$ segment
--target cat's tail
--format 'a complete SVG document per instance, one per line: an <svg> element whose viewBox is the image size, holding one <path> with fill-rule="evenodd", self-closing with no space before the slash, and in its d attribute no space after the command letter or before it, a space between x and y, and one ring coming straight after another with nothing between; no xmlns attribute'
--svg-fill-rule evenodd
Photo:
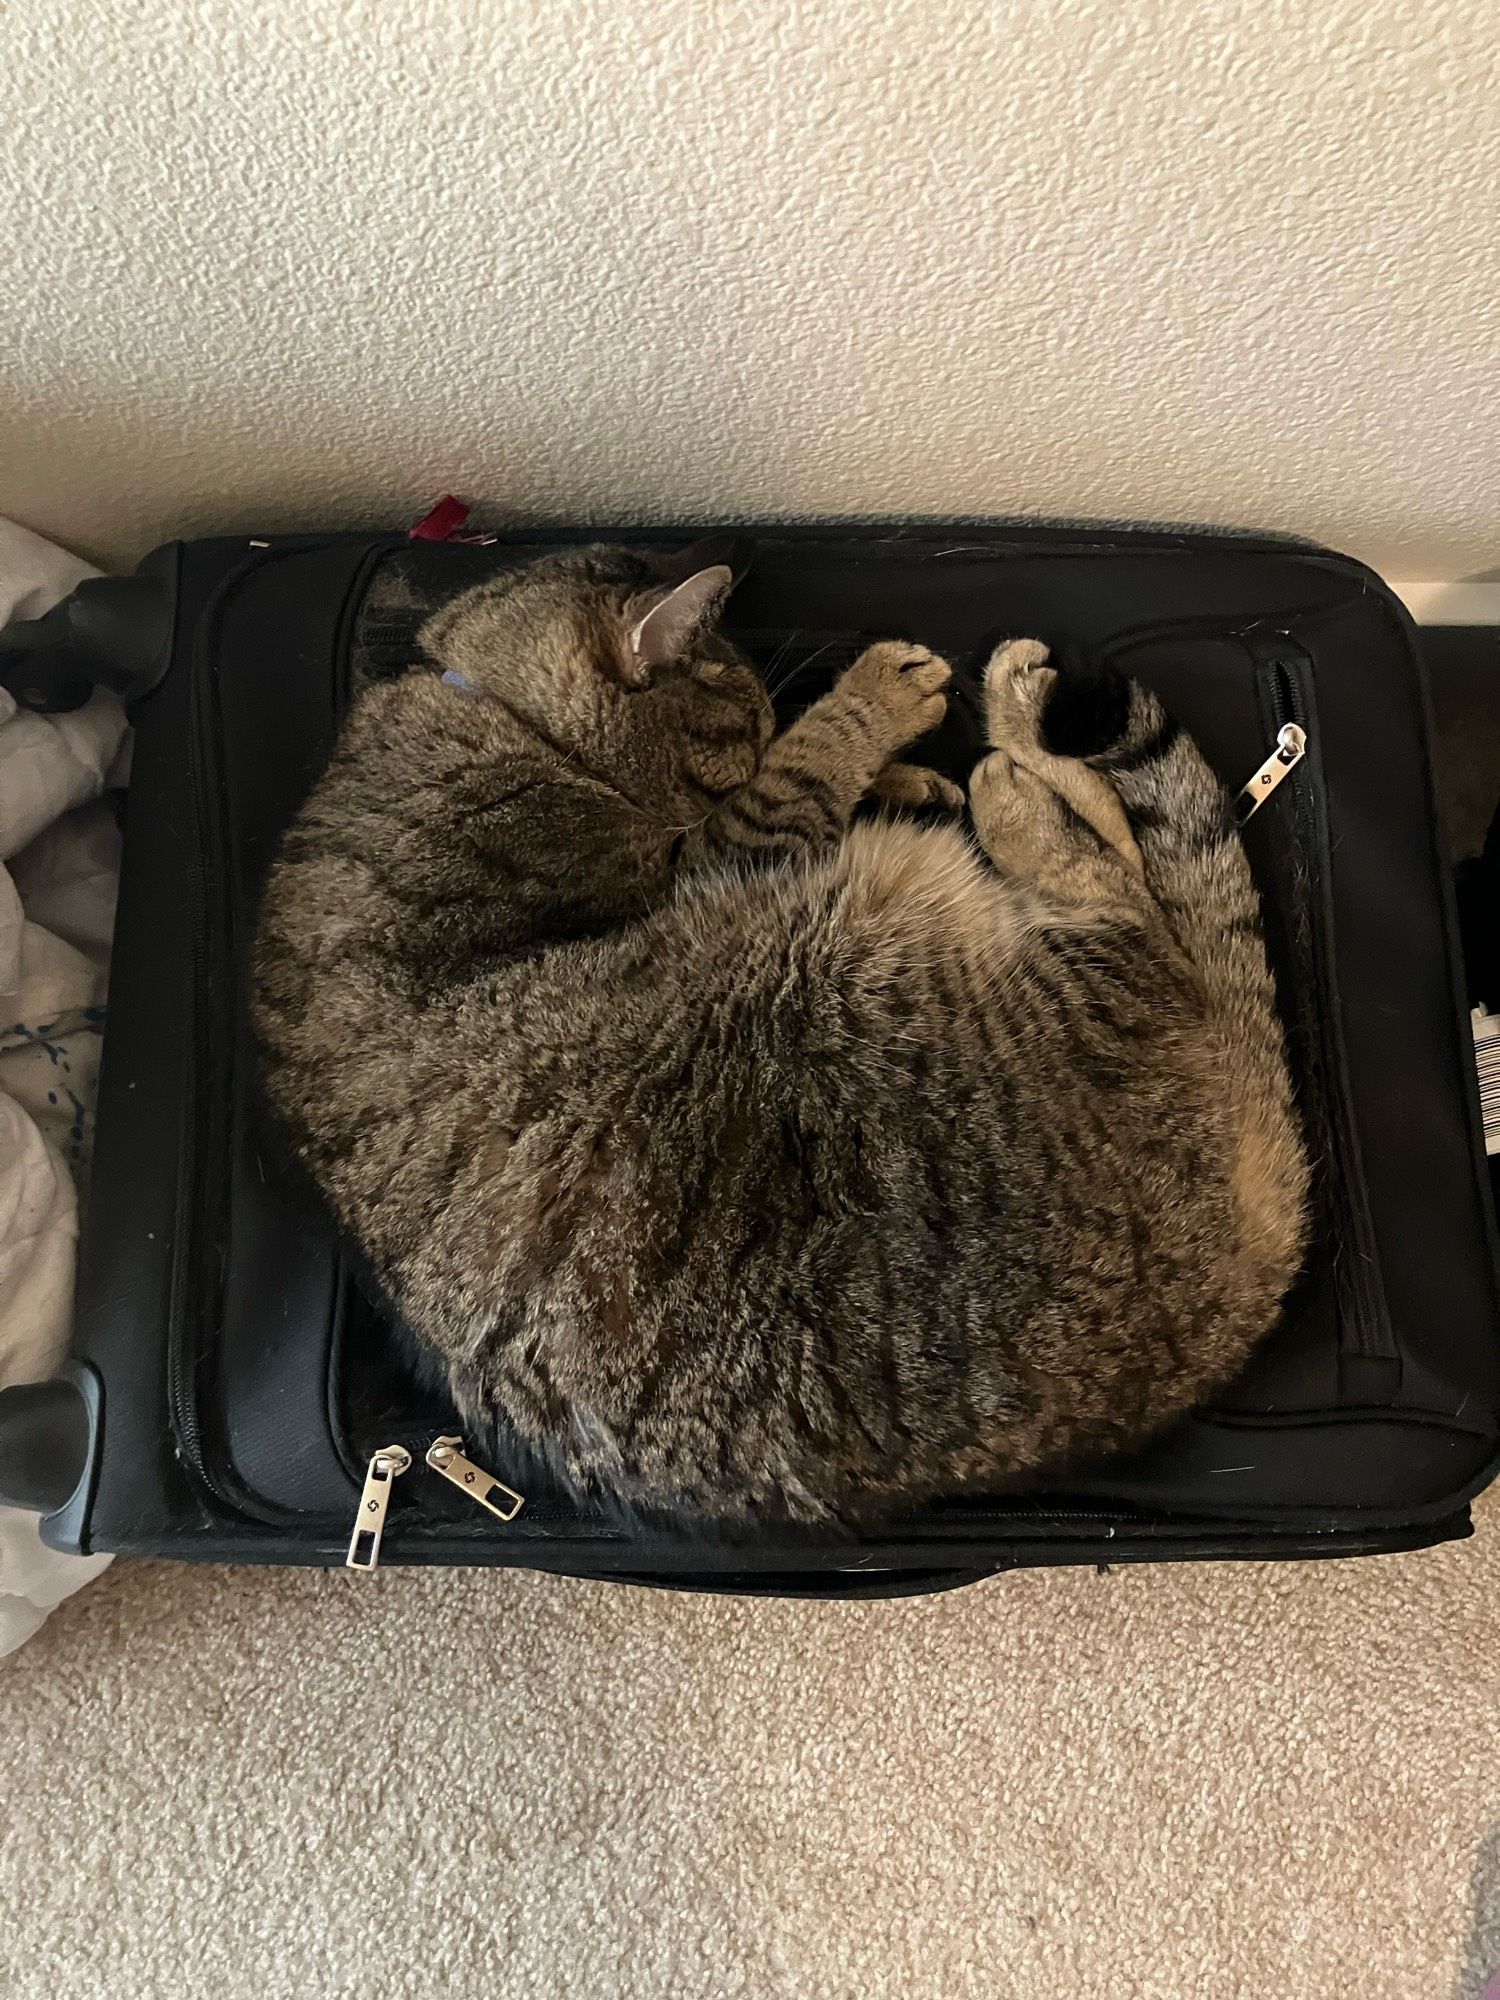
<svg viewBox="0 0 1500 2000"><path fill-rule="evenodd" d="M1308 1171L1293 1103L1283 1032L1265 951L1258 891L1236 826L1229 797L1194 742L1145 687L1110 675L1105 678L1060 674L1041 724L1042 741L1057 755L1080 757L1109 780L1124 807L1142 858L1146 885L1200 984L1221 1087L1240 1134L1239 1186L1248 1246L1293 1274L1303 1252Z"/></svg>

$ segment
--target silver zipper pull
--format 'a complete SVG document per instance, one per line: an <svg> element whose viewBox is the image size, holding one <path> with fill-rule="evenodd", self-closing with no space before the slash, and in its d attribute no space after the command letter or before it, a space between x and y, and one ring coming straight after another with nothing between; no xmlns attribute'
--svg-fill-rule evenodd
<svg viewBox="0 0 1500 2000"><path fill-rule="evenodd" d="M426 1463L502 1522L513 1521L525 1504L523 1496L470 1460L462 1451L463 1440L457 1436L439 1436L426 1453Z"/></svg>
<svg viewBox="0 0 1500 2000"><path fill-rule="evenodd" d="M1287 723L1278 732L1277 747L1257 770L1234 800L1234 816L1237 825L1243 826L1299 763L1303 761L1306 753L1306 733L1299 724Z"/></svg>
<svg viewBox="0 0 1500 2000"><path fill-rule="evenodd" d="M377 1566L393 1482L408 1470L412 1462L410 1452L399 1444L377 1449L369 1460L358 1511L346 1558L347 1568L373 1571Z"/></svg>

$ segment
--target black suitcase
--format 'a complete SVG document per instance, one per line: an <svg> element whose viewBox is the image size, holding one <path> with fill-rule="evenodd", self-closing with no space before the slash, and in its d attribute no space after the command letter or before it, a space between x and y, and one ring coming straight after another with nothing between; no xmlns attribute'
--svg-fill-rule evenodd
<svg viewBox="0 0 1500 2000"><path fill-rule="evenodd" d="M1316 1178L1316 1245L1279 1326L1223 1399L1139 1454L1082 1467L1043 1491L938 1506L856 1541L792 1530L687 1535L576 1510L499 1433L462 1440L467 1456L526 1497L480 1507L451 1460L444 1478L422 1460L457 1420L412 1377L403 1343L363 1284L260 1108L242 1000L257 891L278 835L326 756L354 674L403 671L424 610L494 569L581 538L679 546L682 531L526 532L481 547L368 534L205 541L158 550L129 582L87 585L33 642L28 672L15 634L0 668L25 700L68 702L100 678L130 694L137 736L76 1341L66 1378L0 1398L0 1448L10 1497L43 1508L53 1546L155 1556L329 1564L344 1562L372 1456L388 1503L386 1561L517 1565L682 1586L861 1595L938 1587L1024 1564L1368 1553L1423 1546L1468 1532L1467 1502L1493 1474L1500 1435L1500 1297L1471 1055L1434 805L1424 688L1407 616L1374 575L1318 548L1235 537L968 525L764 530L728 627L799 707L824 687L864 635L897 633L966 661L998 630L1072 642L1156 686L1233 785L1251 777L1289 719L1306 727L1308 754L1247 826ZM956 701L933 759L962 777L975 751L972 710Z"/></svg>

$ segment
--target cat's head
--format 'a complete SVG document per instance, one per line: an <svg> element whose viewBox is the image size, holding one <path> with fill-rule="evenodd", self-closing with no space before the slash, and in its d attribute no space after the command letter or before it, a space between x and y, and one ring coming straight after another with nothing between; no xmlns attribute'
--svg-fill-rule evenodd
<svg viewBox="0 0 1500 2000"><path fill-rule="evenodd" d="M761 679L718 629L718 618L735 578L731 551L722 545L699 545L673 558L601 546L564 551L476 586L433 615L421 632L422 649L464 687L499 698L526 723L566 749L590 749L639 733L667 741L752 745L756 761L775 724ZM748 775L743 755L727 760L739 783Z"/></svg>

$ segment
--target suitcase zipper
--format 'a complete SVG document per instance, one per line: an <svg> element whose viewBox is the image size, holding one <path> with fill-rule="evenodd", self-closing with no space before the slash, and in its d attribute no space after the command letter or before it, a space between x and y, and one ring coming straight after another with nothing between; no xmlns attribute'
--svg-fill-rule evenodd
<svg viewBox="0 0 1500 2000"><path fill-rule="evenodd" d="M1299 1005L1324 1118L1335 1195L1346 1230L1345 1254L1333 1257L1333 1278L1340 1300L1340 1348L1343 1355L1376 1365L1385 1375L1400 1368L1400 1356L1374 1275L1378 1268L1337 1017L1337 998L1327 942L1324 869L1325 839L1309 757L1295 758L1270 789L1288 778L1291 783L1298 852L1307 873L1295 875L1294 902L1297 953L1312 979L1313 1005ZM1305 688L1306 657L1287 634L1250 637L1279 738L1295 728L1307 749L1310 707ZM1254 786L1268 768L1264 764L1251 782ZM1393 1385L1387 1380L1379 1387L1386 1394Z"/></svg>
<svg viewBox="0 0 1500 2000"><path fill-rule="evenodd" d="M413 1463L412 1451L400 1443L378 1447L369 1459L348 1548L346 1567L368 1571L377 1568L394 1483ZM525 1497L464 1454L462 1437L450 1434L437 1437L425 1452L425 1463L491 1516L507 1524L514 1521L525 1505Z"/></svg>
<svg viewBox="0 0 1500 2000"><path fill-rule="evenodd" d="M373 1572L378 1564L393 1482L410 1468L413 1459L404 1446L394 1444L378 1448L369 1461L346 1557L346 1567Z"/></svg>
<svg viewBox="0 0 1500 2000"><path fill-rule="evenodd" d="M1289 630L1254 624L1231 632L1220 622L1188 619L1137 630L1115 642L1106 655L1121 672L1131 673L1128 654L1142 645L1193 637L1234 638L1246 650L1278 744L1234 801L1237 825L1252 817L1241 803L1245 792L1258 788L1266 797L1285 784L1292 799L1291 825L1298 864L1284 871L1298 977L1295 990L1280 997L1293 1008L1320 1140L1327 1160L1325 1209L1333 1212L1340 1250L1332 1259L1339 1357L1346 1400L1389 1401L1400 1381L1401 1354L1390 1328L1382 1292L1338 1020L1326 878L1328 834L1321 803L1323 787L1309 655ZM1271 787L1257 784L1283 750L1282 734L1289 726L1303 732L1303 755L1287 764Z"/></svg>
<svg viewBox="0 0 1500 2000"><path fill-rule="evenodd" d="M524 1497L463 1455L461 1438L455 1435L444 1435L435 1440L426 1453L425 1462L464 1494L500 1521L508 1523L514 1520L525 1504Z"/></svg>
<svg viewBox="0 0 1500 2000"><path fill-rule="evenodd" d="M1288 722L1280 726L1276 747L1237 795L1232 804L1236 826L1243 827L1306 756L1306 732L1299 724Z"/></svg>

